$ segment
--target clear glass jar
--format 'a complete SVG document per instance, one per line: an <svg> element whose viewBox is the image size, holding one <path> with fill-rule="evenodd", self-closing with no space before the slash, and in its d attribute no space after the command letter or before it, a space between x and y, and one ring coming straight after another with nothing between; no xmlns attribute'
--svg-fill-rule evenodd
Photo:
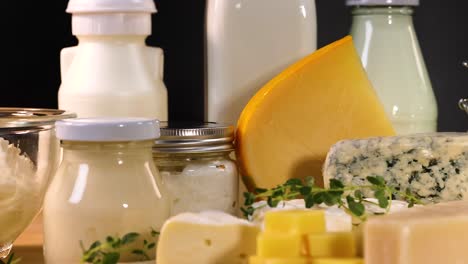
<svg viewBox="0 0 468 264"><path fill-rule="evenodd" d="M96 241L104 242L108 236L119 237L131 232L140 233L139 239L131 245L132 248L143 249L143 240L156 242L156 238L151 235L152 229L158 231L169 216L169 201L166 196L166 192L152 158L152 148L158 133L150 131L156 128L154 121L135 122L130 120L118 121L82 121L78 119L62 123L57 123L57 136L62 139L63 159L46 195L44 210L44 219L45 259L47 264L80 263L82 253L80 242L87 248ZM141 256L133 255L130 250L128 254L122 254L120 261L124 262L141 260ZM146 252L152 260L155 256L155 250Z"/></svg>
<svg viewBox="0 0 468 264"><path fill-rule="evenodd" d="M236 164L230 156L234 149L233 144L234 129L230 126L225 126L213 123L178 125L163 123L161 127L161 138L157 140L153 153L154 160L159 169L164 183L170 192L171 206L171 215L176 215L185 212L198 212L206 210L219 210L233 215L237 214L238 201L239 177Z"/></svg>
<svg viewBox="0 0 468 264"><path fill-rule="evenodd" d="M361 58L364 67L374 87L388 114L397 133L401 134L424 133L437 131L437 121L438 113L437 104L413 23L413 7L419 4L419 0L395 0L390 4L385 0L348 0L348 5L353 5L352 13L353 17L351 31L356 48Z"/></svg>

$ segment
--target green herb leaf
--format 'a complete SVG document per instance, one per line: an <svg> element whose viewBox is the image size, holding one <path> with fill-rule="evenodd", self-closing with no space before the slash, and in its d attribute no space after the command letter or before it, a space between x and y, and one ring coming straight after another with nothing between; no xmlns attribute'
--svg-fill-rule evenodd
<svg viewBox="0 0 468 264"><path fill-rule="evenodd" d="M313 177L306 177L305 181L305 185L311 187L313 187L315 184L315 178Z"/></svg>
<svg viewBox="0 0 468 264"><path fill-rule="evenodd" d="M157 231L152 228L151 231L151 236L154 237L161 235L159 234L161 233Z"/></svg>
<svg viewBox="0 0 468 264"><path fill-rule="evenodd" d="M315 193L317 194L313 195L313 197L315 204L322 204L324 201L324 197L323 193Z"/></svg>
<svg viewBox="0 0 468 264"><path fill-rule="evenodd" d="M120 253L116 252L109 252L111 253L106 253L103 255L102 264L115 264L119 261L120 257Z"/></svg>
<svg viewBox="0 0 468 264"><path fill-rule="evenodd" d="M380 176L368 176L367 179L371 184L380 187L386 187L386 183L384 178Z"/></svg>
<svg viewBox="0 0 468 264"><path fill-rule="evenodd" d="M353 214L359 217L363 216L365 212L365 208L364 205L355 201L354 198L348 195L346 198L349 209Z"/></svg>
<svg viewBox="0 0 468 264"><path fill-rule="evenodd" d="M361 201L362 201L363 197L362 191L360 190L356 190L354 193L355 198Z"/></svg>
<svg viewBox="0 0 468 264"><path fill-rule="evenodd" d="M139 236L139 234L134 232L126 234L122 238L122 242L121 240L122 245L126 245L135 241Z"/></svg>
<svg viewBox="0 0 468 264"><path fill-rule="evenodd" d="M244 193L244 197L245 201L244 205L246 206L250 206L251 205L255 202L256 198L254 194L253 193L245 192Z"/></svg>
<svg viewBox="0 0 468 264"><path fill-rule="evenodd" d="M385 209L386 208L389 206L388 196L386 195L385 190L381 189L377 190L374 193L375 198L378 200L379 206L380 207Z"/></svg>
<svg viewBox="0 0 468 264"><path fill-rule="evenodd" d="M267 189L260 188L256 188L255 191L255 193L260 194L260 193L264 193L268 191Z"/></svg>
<svg viewBox="0 0 468 264"><path fill-rule="evenodd" d="M300 194L304 196L309 195L311 193L312 189L312 187L308 186L303 186L305 187L301 187L300 190Z"/></svg>
<svg viewBox="0 0 468 264"><path fill-rule="evenodd" d="M273 198L275 197L269 197L267 201L267 203L270 207L275 208L276 208L280 201L278 199L274 199L277 197Z"/></svg>
<svg viewBox="0 0 468 264"><path fill-rule="evenodd" d="M306 196L305 199L305 204L306 208L312 208L315 204L315 202L314 198L312 194L310 194Z"/></svg>
<svg viewBox="0 0 468 264"><path fill-rule="evenodd" d="M345 186L342 182L336 179L331 179L330 182L330 189L343 189Z"/></svg>
<svg viewBox="0 0 468 264"><path fill-rule="evenodd" d="M300 186L302 185L302 181L300 179L296 179L295 178L287 180L287 182L283 185L288 186L292 186L297 185L295 186Z"/></svg>
<svg viewBox="0 0 468 264"><path fill-rule="evenodd" d="M150 244L147 246L147 249L151 249L155 247L156 245L154 242Z"/></svg>

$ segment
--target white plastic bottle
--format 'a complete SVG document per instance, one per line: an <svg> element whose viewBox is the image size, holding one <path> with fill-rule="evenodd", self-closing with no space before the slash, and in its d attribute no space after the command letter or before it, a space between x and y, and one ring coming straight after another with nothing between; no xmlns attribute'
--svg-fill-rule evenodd
<svg viewBox="0 0 468 264"><path fill-rule="evenodd" d="M353 19L351 32L356 46L368 75L398 134L404 134L433 132L437 131L437 119L438 113L437 104L413 24L413 7L419 5L419 0L348 0L347 4L354 7L352 11Z"/></svg>
<svg viewBox="0 0 468 264"><path fill-rule="evenodd" d="M252 96L265 84L289 65L316 50L316 19L315 0L207 0L207 38L206 42L207 58L207 81L206 116L207 121L235 124L241 112Z"/></svg>
<svg viewBox="0 0 468 264"><path fill-rule="evenodd" d="M91 117L137 117L156 118L162 120L168 120L168 112L167 91L163 81L163 52L160 48L146 47L145 40L151 33L151 16L156 10L153 0L70 0L67 11L73 14L72 19L73 34L77 36L79 42L78 46L64 49L61 54L62 84L59 91L59 108L75 112L80 118Z"/></svg>

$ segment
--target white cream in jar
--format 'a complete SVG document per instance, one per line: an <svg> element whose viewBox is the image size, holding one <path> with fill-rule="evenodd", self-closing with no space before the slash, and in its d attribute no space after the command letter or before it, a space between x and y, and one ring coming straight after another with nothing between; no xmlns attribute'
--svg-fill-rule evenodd
<svg viewBox="0 0 468 264"><path fill-rule="evenodd" d="M233 151L233 127L214 123L196 124L173 124L163 123L161 127L161 138L156 141L156 145L153 151L154 160L170 193L170 204L172 216L185 212L198 212L208 210L219 210L233 215L237 214L239 181L237 166L230 156Z"/></svg>
<svg viewBox="0 0 468 264"><path fill-rule="evenodd" d="M143 240L155 240L151 236L152 228L158 232L169 215L169 205L161 179L152 159L152 148L154 141L159 135L158 123L154 120L140 119L76 119L57 123L57 136L62 139L63 153L63 160L46 195L44 210L45 259L47 264L79 263L83 254L80 245L80 240L87 249L94 241L105 241L107 236L120 237L131 232L140 233L140 238L130 246L139 249L143 248ZM128 254L122 254L120 261L127 262L142 260L140 256L131 254L131 249ZM155 250L146 252L151 258L155 258Z"/></svg>

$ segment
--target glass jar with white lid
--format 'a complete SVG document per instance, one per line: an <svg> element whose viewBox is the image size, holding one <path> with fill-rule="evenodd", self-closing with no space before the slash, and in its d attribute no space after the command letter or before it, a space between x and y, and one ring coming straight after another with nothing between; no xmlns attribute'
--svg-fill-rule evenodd
<svg viewBox="0 0 468 264"><path fill-rule="evenodd" d="M83 253L80 247L80 242L87 249L96 241L105 242L108 236L119 237L132 232L140 233L139 238L129 246L133 248L144 249L143 240L156 242L157 237L153 237L152 230L159 231L169 216L169 202L166 192L152 158L152 149L155 139L159 137L159 123L155 119L117 118L115 119L71 119L57 123L57 137L62 140L63 159L46 195L44 207L44 255L47 264L80 263ZM130 250L120 256L120 262L138 261L142 260L141 256L132 254ZM151 260L155 258L155 249L145 252Z"/></svg>
<svg viewBox="0 0 468 264"><path fill-rule="evenodd" d="M238 206L239 178L236 164L231 156L234 150L234 126L212 123L189 124L175 123L161 123L161 137L157 140L153 153L154 160L161 174L164 183L170 192L171 206L171 215L176 215L185 212L198 212L206 210L217 210L236 215Z"/></svg>

